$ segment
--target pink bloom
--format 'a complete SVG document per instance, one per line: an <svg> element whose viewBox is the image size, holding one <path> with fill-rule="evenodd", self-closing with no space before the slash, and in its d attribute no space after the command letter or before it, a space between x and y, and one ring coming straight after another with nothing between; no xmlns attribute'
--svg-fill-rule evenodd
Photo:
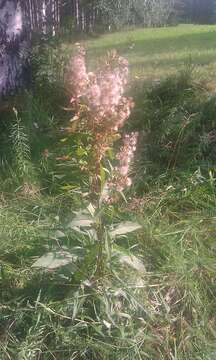
<svg viewBox="0 0 216 360"><path fill-rule="evenodd" d="M125 176L128 174L129 169L129 165L127 164L125 165L123 165L120 169L119 167L119 171L120 175Z"/></svg>
<svg viewBox="0 0 216 360"><path fill-rule="evenodd" d="M88 80L88 75L86 70L85 59L85 52L83 48L77 42L76 47L76 54L72 59L69 65L71 70L71 75L70 84L72 85L73 89L73 98L77 98L84 95L85 93Z"/></svg>
<svg viewBox="0 0 216 360"><path fill-rule="evenodd" d="M136 145L138 137L138 133L134 132L133 131L130 135L126 134L123 139L123 144L118 154L117 153L117 158L119 161L119 165L115 169L115 173L116 173L113 180L109 182L108 186L110 190L114 190L115 189L118 191L122 191L127 187L131 186L132 182L131 178L129 177L128 176L130 165L134 157L134 152L136 149Z"/></svg>
<svg viewBox="0 0 216 360"><path fill-rule="evenodd" d="M98 106L100 105L101 95L101 91L100 87L96 84L93 84L89 89L87 93L87 96L90 104L92 104L94 106Z"/></svg>
<svg viewBox="0 0 216 360"><path fill-rule="evenodd" d="M70 63L70 77L69 81L72 88L72 92L71 102L74 106L75 112L75 118L81 119L80 127L86 126L93 136L93 149L96 164L95 169L99 169L98 162L102 161L106 152L110 147L115 139L119 129L123 127L130 114L133 104L133 99L123 96L125 86L128 80L128 63L126 59L118 56L116 52L109 54L108 59L102 68L95 72L87 72L85 60L85 51L78 42L75 46L76 48L76 53ZM113 179L108 183L110 190L115 189L122 192L126 187L130 186L132 182L128 175L131 163L134 157L134 152L136 149L137 137L137 133L132 133L129 135L125 135L123 139L123 144L117 156L119 164L115 169L115 174ZM99 177L98 173L94 174L95 180Z"/></svg>

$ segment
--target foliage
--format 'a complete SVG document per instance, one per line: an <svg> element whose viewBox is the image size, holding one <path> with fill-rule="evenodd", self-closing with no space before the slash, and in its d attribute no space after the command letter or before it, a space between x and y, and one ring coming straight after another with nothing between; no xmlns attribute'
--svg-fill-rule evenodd
<svg viewBox="0 0 216 360"><path fill-rule="evenodd" d="M60 48L59 50L59 39L51 39L48 41L43 41L39 42L35 41L31 55L32 81L32 87L34 92L37 97L37 101L44 100L48 92L49 94L48 101L43 103L48 109L54 112L59 112L59 105L66 106L67 99L67 95L65 92L64 83L66 68L71 53L70 51L67 55L66 50L63 54Z"/></svg>
<svg viewBox="0 0 216 360"><path fill-rule="evenodd" d="M109 267L101 287L96 284L92 274L95 268L93 235L87 228L84 234L82 228L75 230L66 225L70 220L72 203L67 210L61 206L62 201L66 204L67 198L23 200L14 198L12 202L5 207L1 207L1 297L1 344L0 353L3 360L16 357L34 359L40 357L44 360L60 356L66 360L72 357L86 359L90 356L94 359L139 359L146 356L152 359L177 357L181 359L211 359L215 351L214 331L215 325L212 315L215 303L214 270L213 262L215 249L214 242L215 190L208 178L202 183L195 185L186 177L175 182L170 177L166 180L174 185L172 190L161 184L151 190L136 210L129 210L132 204L118 206L110 219L110 212L106 215L112 224L138 215L143 227L136 236L134 233L119 237L110 258ZM63 267L58 271L45 273L31 267L32 263L47 250L58 251L66 248L69 253L78 256L80 261L72 267ZM186 187L188 191L181 191Z"/></svg>
<svg viewBox="0 0 216 360"><path fill-rule="evenodd" d="M175 0L169 0L152 1L131 0L123 1L121 0L115 1L99 0L98 7L101 12L101 16L107 27L116 29L120 29L124 26L135 25L140 25L145 27L156 26L162 26L170 24L176 17L175 8Z"/></svg>
<svg viewBox="0 0 216 360"><path fill-rule="evenodd" d="M30 164L31 164L30 159L30 151L29 140L27 135L26 130L21 122L21 120L18 116L17 110L15 108L14 111L16 117L13 126L12 124L11 134L11 138L13 151L14 155L15 163L16 168L19 175L23 180L28 181Z"/></svg>
<svg viewBox="0 0 216 360"><path fill-rule="evenodd" d="M206 88L201 83L195 82L192 78L189 69L187 71L171 77L154 86L149 90L141 92L137 101L137 107L134 111L133 117L131 123L132 129L134 121L136 122L135 130L143 130L143 141L141 141L139 157L138 164L139 169L137 173L138 178L145 172L151 176L158 176L160 173L170 169L183 169L186 167L192 171L194 171L199 167L208 172L210 168L214 168L215 158L215 124L212 116L215 106L215 96L209 95Z"/></svg>

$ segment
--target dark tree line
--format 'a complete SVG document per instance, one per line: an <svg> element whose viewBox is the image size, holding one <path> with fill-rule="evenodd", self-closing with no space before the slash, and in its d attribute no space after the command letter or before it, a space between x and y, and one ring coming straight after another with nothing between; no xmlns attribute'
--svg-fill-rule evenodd
<svg viewBox="0 0 216 360"><path fill-rule="evenodd" d="M195 23L202 24L208 24L215 23L216 21L216 1L214 0L182 0L182 4L183 12L182 21L187 20L185 21Z"/></svg>

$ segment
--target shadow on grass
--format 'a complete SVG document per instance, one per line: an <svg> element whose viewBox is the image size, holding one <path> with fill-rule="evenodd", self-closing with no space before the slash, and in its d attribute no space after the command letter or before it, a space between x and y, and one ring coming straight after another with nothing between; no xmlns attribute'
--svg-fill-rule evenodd
<svg viewBox="0 0 216 360"><path fill-rule="evenodd" d="M140 39L136 40L133 34L127 38L123 38L116 46L117 50L122 53L130 51L129 52L137 54L141 53L149 55L163 53L173 52L173 50L180 51L188 49L193 50L199 50L201 51L210 49L215 48L216 42L216 30L211 30L213 31L188 34L172 36L156 37ZM103 45L93 46L88 49L89 53L95 53L101 52L102 54L112 48L112 44L105 45L105 41Z"/></svg>

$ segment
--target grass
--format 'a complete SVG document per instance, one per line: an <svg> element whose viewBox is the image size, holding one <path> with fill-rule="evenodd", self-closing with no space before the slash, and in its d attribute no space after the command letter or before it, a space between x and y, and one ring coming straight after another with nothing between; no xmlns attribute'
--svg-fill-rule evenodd
<svg viewBox="0 0 216 360"><path fill-rule="evenodd" d="M107 229L121 221L137 221L143 226L137 233L120 236L113 245L111 254L107 243L107 267L103 278L95 282L95 246L93 233L71 229L70 223L76 211L87 206L87 180L79 170L77 165L85 165L86 158L83 152L87 140L74 135L68 140L58 129L71 118L62 108L66 105L66 101L55 77L42 67L36 81L33 96L27 94L17 102L18 114L21 119L20 132L24 134L24 150L21 143L16 147L18 137L15 114L2 115L0 222L0 360L70 360L74 359L111 360L147 359L154 360L216 360L216 311L215 225L216 211L214 119L216 103L213 87L215 77L214 48L215 26L182 25L177 27L158 29L140 29L105 35L85 41L89 54L89 59L93 66L97 57L114 47L129 59L132 69L132 78L138 77L140 83L134 87L136 104L130 127L138 129L143 135L134 172L134 187L126 194L127 202L119 201L117 205L107 207L104 216ZM32 265L39 257L49 252L57 253L60 249L66 250L77 257L72 266L66 266L56 271L46 271L35 269ZM179 143L183 120L190 118L192 114L196 115L193 122L184 131ZM171 141L180 145L173 161L172 150L163 147ZM67 48L60 54L61 62L70 55L71 48L67 43ZM59 60L57 54L53 66L54 75L59 66ZM128 259L135 256L137 266L132 266ZM191 75L191 64L197 65ZM180 69L185 71L171 77ZM64 155L69 155L70 160L64 160ZM189 67L182 66L189 61ZM154 79L161 79L155 85Z"/></svg>
<svg viewBox="0 0 216 360"><path fill-rule="evenodd" d="M215 35L216 31L216 25L207 25L180 25L176 27L132 30L105 35L97 39L87 41L86 43L90 59L94 59L102 55L107 51L115 48L124 56L128 59L131 67L132 76L142 77L146 80L159 79L172 73L176 73L176 69L182 68L186 64L190 63L196 66L196 70L199 75L210 80L215 79L216 61Z"/></svg>

